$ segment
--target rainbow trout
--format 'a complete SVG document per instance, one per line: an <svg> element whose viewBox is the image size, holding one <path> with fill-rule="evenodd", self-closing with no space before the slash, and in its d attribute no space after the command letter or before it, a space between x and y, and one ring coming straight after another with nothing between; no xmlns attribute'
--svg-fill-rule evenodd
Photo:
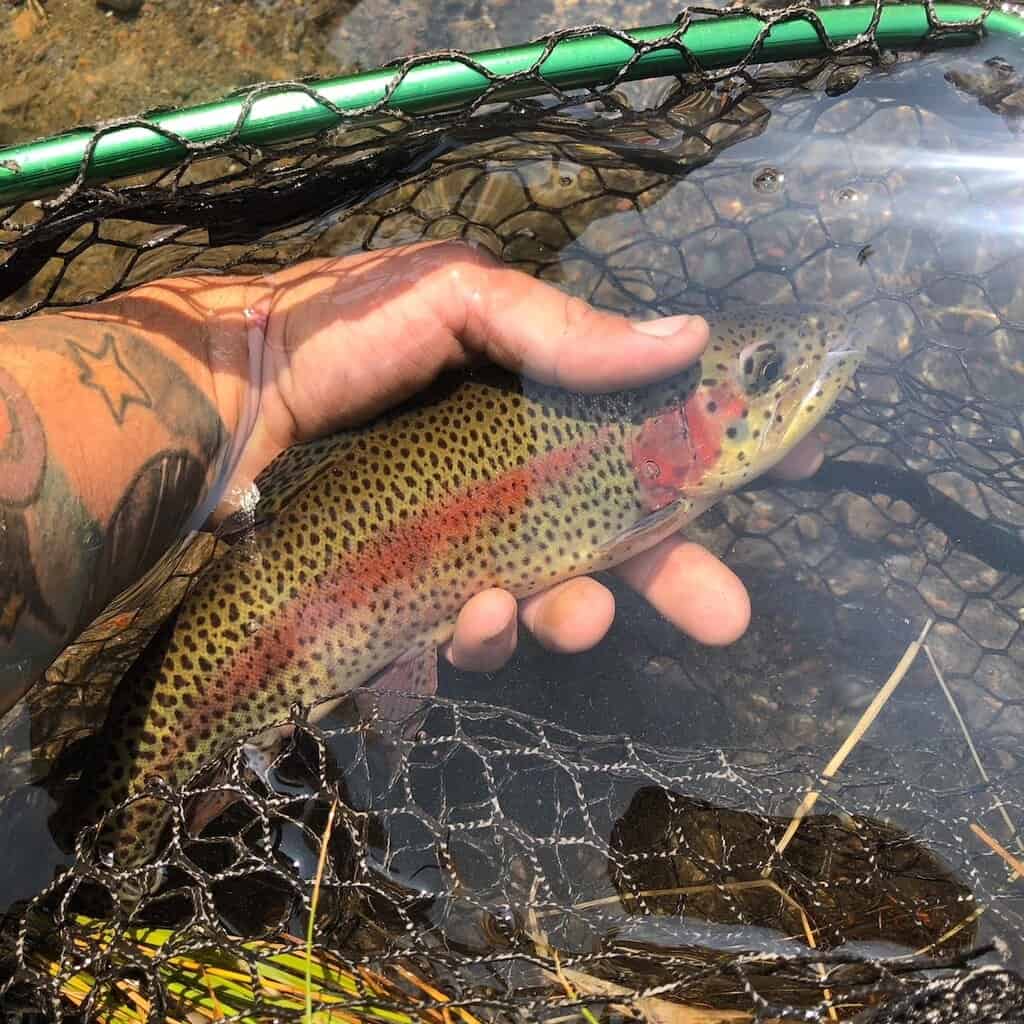
<svg viewBox="0 0 1024 1024"><path fill-rule="evenodd" d="M339 696L371 680L390 689L430 692L436 675L436 647L451 637L457 612L473 594L497 585L523 597L571 576L611 567L680 528L719 498L769 469L821 420L852 376L860 356L845 318L821 311L789 310L713 317L711 342L699 363L669 379L631 391L588 396L534 384L491 369L462 374L447 382L443 396L363 429L291 448L260 477L256 527L198 580L163 637L118 688L76 804L92 822L107 814L99 839L117 865L134 870L152 859L169 818L169 804L143 792L151 775L177 787L248 733L287 720L291 705Z"/></svg>

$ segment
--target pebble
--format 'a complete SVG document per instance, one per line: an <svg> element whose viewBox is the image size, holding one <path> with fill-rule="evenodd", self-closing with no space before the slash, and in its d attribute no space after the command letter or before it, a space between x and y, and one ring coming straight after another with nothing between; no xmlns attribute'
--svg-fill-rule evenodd
<svg viewBox="0 0 1024 1024"><path fill-rule="evenodd" d="M97 0L98 5L123 14L128 14L137 12L142 7L144 0Z"/></svg>
<svg viewBox="0 0 1024 1024"><path fill-rule="evenodd" d="M960 616L959 625L979 645L995 650L1004 650L1018 630L1018 623L1003 609L993 601L988 599L971 599Z"/></svg>
<svg viewBox="0 0 1024 1024"><path fill-rule="evenodd" d="M15 16L11 23L11 27L16 39L20 42L26 42L37 31L38 27L37 19L31 10L26 6ZM6 105L1 99L0 104Z"/></svg>
<svg viewBox="0 0 1024 1024"><path fill-rule="evenodd" d="M833 684L832 691L832 698L836 706L846 712L858 712L864 709L871 702L878 687L877 683L867 678L850 673L837 676Z"/></svg>
<svg viewBox="0 0 1024 1024"><path fill-rule="evenodd" d="M832 594L838 599L861 598L881 593L885 587L885 578L879 574L876 562L858 559L849 559L838 564L826 574L826 582Z"/></svg>
<svg viewBox="0 0 1024 1024"><path fill-rule="evenodd" d="M957 674L965 676L972 675L977 669L982 657L982 650L954 624L941 622L936 624L929 635L928 644L934 658L941 672L947 676Z"/></svg>
<svg viewBox="0 0 1024 1024"><path fill-rule="evenodd" d="M815 516L807 514L802 514L796 517L795 523L796 529L801 538L807 541L816 541L820 539L822 531L819 519Z"/></svg>
<svg viewBox="0 0 1024 1024"><path fill-rule="evenodd" d="M811 745L820 734L821 726L817 719L811 714L805 711L796 711L786 714L784 718L783 727L788 743L792 743Z"/></svg>
<svg viewBox="0 0 1024 1024"><path fill-rule="evenodd" d="M951 619L957 618L967 599L961 589L938 570L929 569L918 585L918 592L936 614Z"/></svg>
<svg viewBox="0 0 1024 1024"><path fill-rule="evenodd" d="M682 674L681 666L676 660L667 656L657 655L648 658L643 667L643 673L649 677L678 676Z"/></svg>
<svg viewBox="0 0 1024 1024"><path fill-rule="evenodd" d="M915 585L919 582L922 573L926 566L925 560L921 556L913 557L902 554L887 557L884 562L884 566L889 575L895 579Z"/></svg>
<svg viewBox="0 0 1024 1024"><path fill-rule="evenodd" d="M840 504L840 514L844 525L851 535L859 539L869 541L880 541L890 530L890 523L871 501L856 495L845 495Z"/></svg>
<svg viewBox="0 0 1024 1024"><path fill-rule="evenodd" d="M32 102L36 95L32 89L26 84L6 86L0 93L0 114L17 115Z"/></svg>

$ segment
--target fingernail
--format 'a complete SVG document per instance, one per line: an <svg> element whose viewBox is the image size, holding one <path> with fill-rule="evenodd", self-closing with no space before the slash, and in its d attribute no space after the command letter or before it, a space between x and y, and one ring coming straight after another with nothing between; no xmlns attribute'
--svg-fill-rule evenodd
<svg viewBox="0 0 1024 1024"><path fill-rule="evenodd" d="M507 644L511 630L515 628L515 619L507 622L498 630L488 635L480 636L479 643L481 647L490 648L500 646Z"/></svg>
<svg viewBox="0 0 1024 1024"><path fill-rule="evenodd" d="M635 330L646 335L658 337L667 337L688 327L698 318L690 315L677 315L642 321L635 321L631 324Z"/></svg>
<svg viewBox="0 0 1024 1024"><path fill-rule="evenodd" d="M813 455L809 461L802 467L804 476L814 476L823 464L825 458L825 454L823 450L818 450Z"/></svg>

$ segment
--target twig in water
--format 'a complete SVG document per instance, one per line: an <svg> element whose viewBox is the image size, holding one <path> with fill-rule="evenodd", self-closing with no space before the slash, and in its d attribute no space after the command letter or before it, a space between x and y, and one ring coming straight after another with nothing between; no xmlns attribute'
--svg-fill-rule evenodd
<svg viewBox="0 0 1024 1024"><path fill-rule="evenodd" d="M313 952L312 952L316 915L321 884L326 862L329 841L333 828L334 820L338 805L338 800L335 796L330 808L321 841L316 873L311 898L306 940L305 989L305 1024L312 1024Z"/></svg>
<svg viewBox="0 0 1024 1024"><path fill-rule="evenodd" d="M921 957L927 955L938 949L966 927L972 924L980 918L987 909L983 906L978 906L958 923L952 926L936 940L914 951L913 957Z"/></svg>
<svg viewBox="0 0 1024 1024"><path fill-rule="evenodd" d="M972 823L969 828L991 849L1002 858L1010 866L1014 873L1014 878L1024 876L1024 862L1014 856L977 823Z"/></svg>
<svg viewBox="0 0 1024 1024"><path fill-rule="evenodd" d="M929 617L917 639L911 643L884 685L861 716L857 723L823 770L822 775L826 781L834 777L849 755L871 726L885 704L905 676L921 648L934 620ZM768 878L774 870L776 857L784 852L792 840L802 821L813 808L820 796L821 790L809 790L794 814L784 834L776 845L773 856L763 870L762 877ZM838 1020L838 1014L833 1004L831 991L825 987L823 992L828 1003L829 1019ZM825 966L817 963L816 967L820 978L825 979Z"/></svg>
<svg viewBox="0 0 1024 1024"><path fill-rule="evenodd" d="M822 775L826 781L834 777L849 755L871 726L885 704L907 673L922 647L934 621L929 617L917 639L910 644L884 685L864 712L851 732L824 769ZM781 854L787 848L803 819L813 808L821 794L821 790L810 790L795 812L785 833L776 845L775 854ZM764 868L763 876L767 877L774 869L774 857Z"/></svg>
<svg viewBox="0 0 1024 1024"><path fill-rule="evenodd" d="M580 1000L580 995L563 971L557 950L553 950L553 957L555 968L555 973L558 981L562 984L569 999L576 1001ZM581 1005L580 1012L587 1024L598 1024L597 1020L592 1011L586 1005Z"/></svg>
<svg viewBox="0 0 1024 1024"><path fill-rule="evenodd" d="M989 785L991 780L983 764L969 731L967 724L960 711L953 695L929 647L925 643L924 651L935 676L959 725L973 759L984 782ZM1022 845L1020 837L1002 801L997 797L996 809L1003 819L1010 834L1016 842L1019 851ZM1011 881L1024 874L1019 868L1014 868L1015 874ZM1006 855L1008 864L1013 860L1017 865L1022 862Z"/></svg>

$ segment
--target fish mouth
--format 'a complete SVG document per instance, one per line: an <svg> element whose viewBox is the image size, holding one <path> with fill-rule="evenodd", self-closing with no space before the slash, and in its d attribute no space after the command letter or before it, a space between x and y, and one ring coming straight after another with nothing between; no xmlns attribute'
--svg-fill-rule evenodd
<svg viewBox="0 0 1024 1024"><path fill-rule="evenodd" d="M787 453L817 427L833 409L841 393L851 384L858 367L867 350L861 347L849 347L849 339L843 339L844 347L829 350L823 359L819 374L812 387L807 389L802 399L788 414L786 428L778 443L781 450Z"/></svg>
<svg viewBox="0 0 1024 1024"><path fill-rule="evenodd" d="M765 449L772 448L778 455L772 460L778 462L814 430L832 411L841 393L850 385L859 366L867 353L868 331L864 315L822 310L823 328L826 332L823 357L812 379L802 384L787 395L781 394L772 411L783 416L782 430L766 432Z"/></svg>

